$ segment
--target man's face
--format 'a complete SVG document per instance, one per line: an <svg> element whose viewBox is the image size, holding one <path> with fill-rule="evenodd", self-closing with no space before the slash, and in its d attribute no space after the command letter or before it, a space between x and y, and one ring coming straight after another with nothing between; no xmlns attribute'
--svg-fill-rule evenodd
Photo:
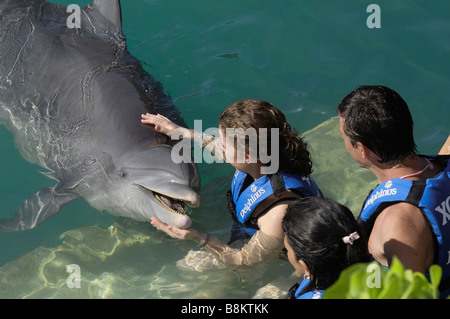
<svg viewBox="0 0 450 319"><path fill-rule="evenodd" d="M362 165L362 156L360 151L358 148L358 143L354 146L349 138L344 131L344 127L345 119L341 116L339 116L340 124L340 130L341 136L343 139L346 147L348 151L352 157L360 166L364 167L364 165Z"/></svg>

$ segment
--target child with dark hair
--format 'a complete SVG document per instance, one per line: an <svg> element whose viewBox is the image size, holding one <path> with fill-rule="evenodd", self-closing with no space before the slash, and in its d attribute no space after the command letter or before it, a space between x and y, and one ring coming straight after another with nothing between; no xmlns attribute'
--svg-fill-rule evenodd
<svg viewBox="0 0 450 319"><path fill-rule="evenodd" d="M194 240L215 256L216 259L227 265L242 267L248 267L279 258L284 248L284 236L281 225L283 217L289 202L299 197L312 196L323 196L311 177L312 165L306 143L288 123L283 112L267 101L255 100L244 100L232 104L223 111L219 119L219 130L220 136L215 138L196 131L180 128L162 115L142 114L142 123L155 125L155 130L170 137L177 128L182 136L201 143L203 147L219 143L220 147L214 146L214 150L223 154L227 162L236 169L228 196L228 207L235 222L230 242L226 243L208 234L201 233L194 229L181 229L171 225L166 225L156 218L152 218L152 225L174 238ZM261 154L267 155L270 149L270 163L261 158ZM240 238L243 245L240 249L230 245L234 242L238 243ZM267 173L268 168L274 169ZM240 160L239 154L244 155Z"/></svg>
<svg viewBox="0 0 450 319"><path fill-rule="evenodd" d="M330 199L318 197L306 197L297 199L289 204L282 225L285 236L285 246L287 250L289 260L299 274L303 274L304 278L302 282L291 288L287 298L296 299L320 299L327 288L336 282L342 270L356 263L369 261L369 255L367 251L367 242L360 231L359 226L350 210L346 207Z"/></svg>

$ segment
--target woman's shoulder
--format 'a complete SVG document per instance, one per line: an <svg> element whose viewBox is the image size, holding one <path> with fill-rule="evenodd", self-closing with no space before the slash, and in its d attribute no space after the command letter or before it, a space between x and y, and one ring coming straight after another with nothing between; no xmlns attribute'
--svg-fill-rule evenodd
<svg viewBox="0 0 450 319"><path fill-rule="evenodd" d="M269 208L265 214L258 218L258 225L261 231L265 232L267 234L281 238L285 236L282 229L282 221L284 217L287 207L290 201L284 201L280 202Z"/></svg>

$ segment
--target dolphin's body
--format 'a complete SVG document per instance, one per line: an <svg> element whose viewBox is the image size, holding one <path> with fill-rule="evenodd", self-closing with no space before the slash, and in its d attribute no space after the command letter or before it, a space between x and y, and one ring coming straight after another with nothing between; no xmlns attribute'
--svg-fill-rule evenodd
<svg viewBox="0 0 450 319"><path fill-rule="evenodd" d="M81 197L97 210L105 210L114 215L128 217L140 221L148 221L152 215L167 223L187 228L192 221L183 213L184 202L193 206L199 205L199 179L197 169L190 163L175 164L171 159L172 142L154 130L140 125L140 113L161 113L179 124L185 125L170 98L164 94L162 86L144 71L139 61L127 51L121 27L121 8L118 0L96 0L81 11L79 28L69 28L67 22L71 14L65 7L38 0L0 0L0 120L14 135L16 145L25 159L46 169L49 177L58 181L55 187L42 189L27 199L13 218L0 220L0 231L13 231L30 229L57 213L66 204Z"/></svg>

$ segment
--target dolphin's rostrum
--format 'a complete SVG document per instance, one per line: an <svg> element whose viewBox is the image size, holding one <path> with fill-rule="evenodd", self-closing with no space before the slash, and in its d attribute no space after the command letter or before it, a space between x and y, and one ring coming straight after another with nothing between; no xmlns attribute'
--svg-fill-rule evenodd
<svg viewBox="0 0 450 319"><path fill-rule="evenodd" d="M186 125L169 97L163 92L162 85L150 76L142 67L140 62L127 51L121 25L121 9L119 0L97 0L80 11L80 28L70 28L66 25L69 14L65 7L39 0L0 0L0 121L13 133L16 145L25 159L46 169L46 174L57 181L56 187L42 189L25 200L13 218L0 220L0 231L14 231L31 229L55 214L66 204L81 197L97 210L105 210L114 215L128 217L140 221L149 221L151 216L156 216L164 222L182 227L188 227L192 221L184 213L184 205L198 206L200 181L197 169L192 163L175 164L171 159L172 141L152 129L140 125L140 114L149 112L163 114L179 125Z"/></svg>

